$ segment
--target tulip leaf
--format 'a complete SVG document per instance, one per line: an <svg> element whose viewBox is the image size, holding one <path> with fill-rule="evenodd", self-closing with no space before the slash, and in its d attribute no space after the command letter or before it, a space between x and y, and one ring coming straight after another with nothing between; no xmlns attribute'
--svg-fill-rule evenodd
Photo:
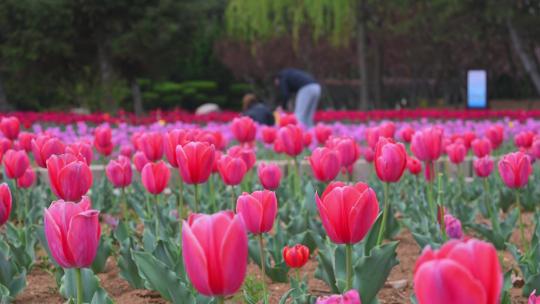
<svg viewBox="0 0 540 304"><path fill-rule="evenodd" d="M106 262L112 251L112 241L109 237L105 236L101 236L96 256L91 266L92 269L94 273L100 273L104 271L105 270Z"/></svg>
<svg viewBox="0 0 540 304"><path fill-rule="evenodd" d="M146 287L150 289L158 291L162 297L174 303L191 303L196 304L195 299L183 281L166 265L147 252L137 251L132 251L133 258L139 269L140 276L144 278Z"/></svg>
<svg viewBox="0 0 540 304"><path fill-rule="evenodd" d="M396 249L399 242L391 242L373 248L370 255L357 258L354 267L354 273L353 284L360 293L362 303L370 304L377 303L376 295L384 285L393 267L398 264Z"/></svg>
<svg viewBox="0 0 540 304"><path fill-rule="evenodd" d="M343 291L346 279L345 276L346 272L345 265L345 246L340 246L327 242L327 244L319 249L319 252L317 257L318 261L318 266L314 276L324 281L331 287L333 293L339 293Z"/></svg>
<svg viewBox="0 0 540 304"><path fill-rule="evenodd" d="M0 241L0 284L7 288L9 297L14 297L26 287L26 272L23 268L19 266L13 258L13 253L9 250L9 246L4 241Z"/></svg>
<svg viewBox="0 0 540 304"><path fill-rule="evenodd" d="M121 277L125 279L133 288L140 289L144 288L144 280L140 277L138 268L132 257L131 253L132 247L132 238L128 238L121 242L120 243L120 247L119 254L117 262L120 272Z"/></svg>
<svg viewBox="0 0 540 304"><path fill-rule="evenodd" d="M289 289L287 292L282 295L279 301L279 304L285 304L287 300L292 294L295 290L296 289Z"/></svg>
<svg viewBox="0 0 540 304"><path fill-rule="evenodd" d="M286 265L281 256L281 250L286 244L284 240L280 239L281 234L277 232L275 236L268 236L265 241L266 253L268 253L269 249L271 250L271 254L265 254L266 259L265 263L266 269L266 275L274 282L287 282L288 278L288 269ZM248 252L251 259L261 268L261 262L258 242L251 240L248 245Z"/></svg>
<svg viewBox="0 0 540 304"><path fill-rule="evenodd" d="M91 302L94 295L98 290L102 289L99 284L99 280L97 276L93 273L91 269L87 268L82 268L81 271L83 286L83 302ZM72 268L70 269L65 269L64 275L61 280L60 292L64 298L68 299L77 297L76 276L76 270Z"/></svg>
<svg viewBox="0 0 540 304"><path fill-rule="evenodd" d="M94 294L90 303L91 304L111 304L115 303L113 301L107 294L104 290L105 289L99 288Z"/></svg>

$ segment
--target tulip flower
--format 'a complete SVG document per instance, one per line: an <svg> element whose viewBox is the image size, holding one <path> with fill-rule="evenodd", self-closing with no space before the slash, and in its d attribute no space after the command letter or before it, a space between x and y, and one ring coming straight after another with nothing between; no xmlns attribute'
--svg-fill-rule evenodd
<svg viewBox="0 0 540 304"><path fill-rule="evenodd" d="M250 117L245 116L239 117L234 119L231 124L231 129L234 136L237 141L241 143L249 143L255 141L256 131L256 126L254 121Z"/></svg>
<svg viewBox="0 0 540 304"><path fill-rule="evenodd" d="M83 294L81 268L86 268L90 267L94 260L98 249L101 232L99 221L99 211L91 209L91 203L89 198L84 196L79 203L67 202L62 200L54 201L49 208L44 210L44 231L50 252L54 260L63 268L76 268L77 303L83 303Z"/></svg>
<svg viewBox="0 0 540 304"><path fill-rule="evenodd" d="M422 166L420 161L417 158L413 157L408 157L407 162L407 167L410 173L414 175L416 175L420 174L422 170Z"/></svg>
<svg viewBox="0 0 540 304"><path fill-rule="evenodd" d="M19 133L18 138L19 145L28 153L32 151L32 140L36 138L35 134L28 132L24 132L24 131Z"/></svg>
<svg viewBox="0 0 540 304"><path fill-rule="evenodd" d="M242 217L248 232L255 234L259 242L259 246L262 274L263 291L266 296L266 285L264 279L266 275L265 266L264 242L262 234L268 232L272 229L277 213L278 208L276 196L274 192L267 190L257 191L250 194L245 192L238 198L236 208L236 213L242 216Z"/></svg>
<svg viewBox="0 0 540 304"><path fill-rule="evenodd" d="M257 235L268 232L272 229L277 213L277 199L274 192L268 190L256 191L250 194L245 192L237 199L236 212L242 216L248 232Z"/></svg>
<svg viewBox="0 0 540 304"><path fill-rule="evenodd" d="M140 151L137 151L133 156L133 162L138 172L142 172L142 170L147 163L149 163L149 161L146 157L144 153Z"/></svg>
<svg viewBox="0 0 540 304"><path fill-rule="evenodd" d="M9 139L13 140L17 139L20 129L20 123L17 117L12 116L10 117L3 117L0 121L0 129L4 136Z"/></svg>
<svg viewBox="0 0 540 304"><path fill-rule="evenodd" d="M146 164L143 168L141 172L141 180L143 185L148 192L156 196L163 192L167 186L170 178L170 171L165 162L163 161L159 161L155 163L151 162Z"/></svg>
<svg viewBox="0 0 540 304"><path fill-rule="evenodd" d="M529 177L532 173L533 170L529 156L521 152L515 152L504 155L498 164L498 168L501 178L508 188L515 189L516 201L519 214L519 218L520 236L523 248L526 250L528 246L525 237L519 193L519 189L527 185Z"/></svg>
<svg viewBox="0 0 540 304"><path fill-rule="evenodd" d="M164 146L163 142L164 142L162 133L156 132L146 132L141 135L139 139L140 150L143 152L149 161L157 161L161 159L163 155Z"/></svg>
<svg viewBox="0 0 540 304"><path fill-rule="evenodd" d="M93 180L91 170L84 160L81 160L70 154L63 154L59 155L52 155L47 161L47 167L50 184L52 190L57 197L64 200L73 202L80 200L82 196L86 194L90 188Z"/></svg>
<svg viewBox="0 0 540 304"><path fill-rule="evenodd" d="M187 275L196 290L203 295L217 297L219 303L224 303L224 297L235 294L243 283L246 273L248 257L248 240L246 230L240 215L235 215L229 211L223 211L212 215L198 214L191 214L188 221L183 223L182 236L182 256Z"/></svg>
<svg viewBox="0 0 540 304"><path fill-rule="evenodd" d="M445 214L444 217L444 224L447 236L453 239L461 239L463 236L462 228L460 220L454 217L450 214Z"/></svg>
<svg viewBox="0 0 540 304"><path fill-rule="evenodd" d="M309 259L310 251L309 253L309 248L301 244L297 244L291 247L287 246L284 247L282 252L283 258L288 267L293 268L301 268L306 264Z"/></svg>
<svg viewBox="0 0 540 304"><path fill-rule="evenodd" d="M515 136L514 141L515 145L519 148L523 148L527 149L531 147L534 140L535 134L534 132L530 131L522 131Z"/></svg>
<svg viewBox="0 0 540 304"><path fill-rule="evenodd" d="M407 154L404 146L400 143L396 143L382 136L376 146L374 163L376 172L380 180L387 183L398 182L407 166Z"/></svg>
<svg viewBox="0 0 540 304"><path fill-rule="evenodd" d="M352 289L342 294L344 295L333 295L329 296L319 297L315 303L316 304L361 304L361 300L357 290Z"/></svg>
<svg viewBox="0 0 540 304"><path fill-rule="evenodd" d="M227 152L227 154L233 157L237 157L242 159L245 163L248 171L252 169L255 164L256 160L256 156L255 151L251 148L239 146L232 146Z"/></svg>
<svg viewBox="0 0 540 304"><path fill-rule="evenodd" d="M485 138L478 138L474 140L473 140L471 144L472 149L475 156L479 157L479 158L490 154L492 149L491 142L489 139Z"/></svg>
<svg viewBox="0 0 540 304"><path fill-rule="evenodd" d="M11 179L16 179L24 175L25 172L30 165L30 161L27 154L23 149L18 151L10 149L10 150L6 151L3 157L3 163L5 171L7 177Z"/></svg>
<svg viewBox="0 0 540 304"><path fill-rule="evenodd" d="M289 114L287 113L281 113L279 116L278 123L280 127L283 127L289 125L297 125L298 123L298 121L294 113Z"/></svg>
<svg viewBox="0 0 540 304"><path fill-rule="evenodd" d="M130 159L133 154L133 150L131 146L129 145L122 145L120 149L120 155L124 156Z"/></svg>
<svg viewBox="0 0 540 304"><path fill-rule="evenodd" d="M332 128L328 126L321 123L319 123L315 126L314 130L316 139L319 144L324 145L329 137L332 135Z"/></svg>
<svg viewBox="0 0 540 304"><path fill-rule="evenodd" d="M304 147L309 147L311 145L312 141L312 137L311 133L305 132L303 135L303 143Z"/></svg>
<svg viewBox="0 0 540 304"><path fill-rule="evenodd" d="M500 125L490 125L485 132L485 136L489 139L494 150L495 150L500 147L500 146L504 140L504 128Z"/></svg>
<svg viewBox="0 0 540 304"><path fill-rule="evenodd" d="M131 162L127 157L121 155L115 160L110 160L106 168L106 175L109 180L115 188L123 188L128 187L131 183L132 179L132 175Z"/></svg>
<svg viewBox="0 0 540 304"><path fill-rule="evenodd" d="M183 145L187 143L187 131L182 129L175 129L168 132L164 137L164 149L165 155L169 163L173 167L178 167L176 156L176 146Z"/></svg>
<svg viewBox="0 0 540 304"><path fill-rule="evenodd" d="M274 127L264 126L261 129L261 136L264 143L269 145L274 143L275 140L277 135L277 131Z"/></svg>
<svg viewBox="0 0 540 304"><path fill-rule="evenodd" d="M429 246L425 248L416 263L414 274L414 290L419 304L457 304L476 303L495 304L500 302L503 279L502 271L496 249L489 243L475 239L471 239L466 241L452 240L446 243L438 250L432 250Z"/></svg>
<svg viewBox="0 0 540 304"><path fill-rule="evenodd" d="M472 131L467 131L462 134L462 138L467 149L471 148L472 143L477 137L476 133Z"/></svg>
<svg viewBox="0 0 540 304"><path fill-rule="evenodd" d="M415 132L415 131L412 127L407 125L399 130L398 132L398 136L403 142L410 143Z"/></svg>
<svg viewBox="0 0 540 304"><path fill-rule="evenodd" d="M271 190L276 190L279 186L281 179L282 174L281 170L279 166L273 163L264 164L266 163L260 163L258 167L258 174L259 180L264 189Z"/></svg>
<svg viewBox="0 0 540 304"><path fill-rule="evenodd" d="M341 166L341 160L339 152L333 149L328 148L324 147L318 147L313 151L311 156L308 158L315 178L323 182L327 182L332 180L339 174Z"/></svg>
<svg viewBox="0 0 540 304"><path fill-rule="evenodd" d="M22 176L17 179L17 186L20 188L27 189L31 187L32 187L36 180L36 175L34 171L31 167L29 167Z"/></svg>
<svg viewBox="0 0 540 304"><path fill-rule="evenodd" d="M365 147L367 148L363 150L364 160L365 158L366 162L371 163L374 161L375 155L375 151L370 147Z"/></svg>
<svg viewBox="0 0 540 304"><path fill-rule="evenodd" d="M51 137L47 135L38 135L32 142L32 152L35 161L38 166L42 168L47 168L46 162L50 156L55 155L59 155L65 153L65 147L64 143L57 138Z"/></svg>
<svg viewBox="0 0 540 304"><path fill-rule="evenodd" d="M67 146L65 152L65 153L72 154L75 156L82 155L85 159L86 163L90 166L92 162L93 158L93 153L91 145L85 142L79 142Z"/></svg>
<svg viewBox="0 0 540 304"><path fill-rule="evenodd" d="M11 192L9 186L5 183L1 183L0 186L0 226L4 225L8 220L10 216L12 207L12 197Z"/></svg>
<svg viewBox="0 0 540 304"><path fill-rule="evenodd" d="M279 129L276 140L279 141L284 153L285 153L291 157L295 157L300 154L303 150L304 146L303 141L303 133L301 128L295 125L288 125Z"/></svg>
<svg viewBox="0 0 540 304"><path fill-rule="evenodd" d="M491 173L493 169L494 165L494 162L492 158L488 155L485 156L481 158L478 158L474 159L473 163L473 167L475 174L479 177L484 178L488 177Z"/></svg>
<svg viewBox="0 0 540 304"><path fill-rule="evenodd" d="M347 271L346 288L349 289L352 287L352 245L359 242L366 236L377 217L379 210L379 205L374 191L366 183L358 183L353 186L343 186L334 183L330 185L321 198L316 193L316 202L320 217L324 228L331 241L337 244L346 244L346 267Z"/></svg>
<svg viewBox="0 0 540 304"><path fill-rule="evenodd" d="M247 167L245 163L241 158L237 157L232 157L228 155L223 155L218 162L218 170L221 177L223 181L226 185L234 186L240 184L243 178L247 171Z"/></svg>
<svg viewBox="0 0 540 304"><path fill-rule="evenodd" d="M360 155L360 149L352 137L344 136L339 137L332 137L326 141L326 147L332 148L338 151L340 155L341 163L342 167L347 168L353 166L355 162L356 162Z"/></svg>
<svg viewBox="0 0 540 304"><path fill-rule="evenodd" d="M467 153L467 149L465 145L460 141L449 144L449 145L446 146L446 152L448 156L449 159L452 163L457 165L462 163L464 160Z"/></svg>
<svg viewBox="0 0 540 304"><path fill-rule="evenodd" d="M99 153L105 156L106 156L110 155L113 149L112 139L112 133L110 127L107 125L103 125L98 127L94 130L94 146Z"/></svg>
<svg viewBox="0 0 540 304"><path fill-rule="evenodd" d="M215 160L215 150L214 145L207 142L191 142L183 146L179 145L176 148L176 160L181 177L185 183L194 185L195 192L195 212L198 212L199 199L198 194L198 184L204 183L209 179Z"/></svg>
<svg viewBox="0 0 540 304"><path fill-rule="evenodd" d="M540 297L537 297L536 294L536 289L534 289L531 293L528 299L528 300L527 304L540 304Z"/></svg>

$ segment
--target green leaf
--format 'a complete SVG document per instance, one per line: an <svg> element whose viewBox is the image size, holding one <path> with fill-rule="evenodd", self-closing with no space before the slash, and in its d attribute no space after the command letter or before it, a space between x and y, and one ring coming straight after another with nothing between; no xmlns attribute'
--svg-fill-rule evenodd
<svg viewBox="0 0 540 304"><path fill-rule="evenodd" d="M117 264L120 270L121 277L125 279L129 283L131 287L138 289L144 289L144 280L140 277L138 268L132 257L131 253L132 247L132 240L129 238L120 243L120 250Z"/></svg>
<svg viewBox="0 0 540 304"><path fill-rule="evenodd" d="M106 264L106 262L112 251L112 241L109 237L105 236L102 236L101 238L96 256L91 266L92 269L94 273L100 273L104 271Z"/></svg>
<svg viewBox="0 0 540 304"><path fill-rule="evenodd" d="M91 302L94 295L101 288L99 284L99 280L97 276L95 276L91 269L87 268L82 268L81 271L83 286L83 302ZM73 267L69 269L65 269L64 275L61 280L60 292L64 298L68 299L77 297L76 275L76 271Z"/></svg>
<svg viewBox="0 0 540 304"><path fill-rule="evenodd" d="M191 303L195 304L195 298L190 293L187 287L175 273L169 270L168 266L163 263L147 252L137 251L132 251L133 258L138 267L140 275L145 279L145 286L150 289L158 291L162 297L174 303Z"/></svg>

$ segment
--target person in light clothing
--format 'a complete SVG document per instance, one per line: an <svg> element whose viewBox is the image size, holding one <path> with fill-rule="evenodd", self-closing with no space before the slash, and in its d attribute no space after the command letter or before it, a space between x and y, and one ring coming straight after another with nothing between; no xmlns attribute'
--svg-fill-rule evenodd
<svg viewBox="0 0 540 304"><path fill-rule="evenodd" d="M306 72L298 69L288 68L279 72L274 78L274 83L277 88L279 88L280 98L280 105L277 110L281 111L286 108L290 97L292 94L296 94L295 106L294 113L299 122L310 129L314 124L313 120L321 94L321 87L314 78L313 76Z"/></svg>

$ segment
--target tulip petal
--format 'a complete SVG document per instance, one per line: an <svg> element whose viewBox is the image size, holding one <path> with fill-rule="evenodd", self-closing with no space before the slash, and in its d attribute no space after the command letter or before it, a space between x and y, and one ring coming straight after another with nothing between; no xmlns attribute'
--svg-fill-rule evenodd
<svg viewBox="0 0 540 304"><path fill-rule="evenodd" d="M63 237L60 228L51 214L47 209L44 209L44 230L48 245L51 254L55 260L61 267L66 268L71 267L73 262L71 258L66 257L65 252Z"/></svg>
<svg viewBox="0 0 540 304"><path fill-rule="evenodd" d="M67 234L67 243L74 258L76 267L80 268L89 267L92 263L96 255L99 244L100 234L99 215L99 211L95 210L87 210L75 215L71 220Z"/></svg>
<svg viewBox="0 0 540 304"><path fill-rule="evenodd" d="M235 216L226 233L222 241L220 252L221 253L222 279L225 283L223 295L232 295L240 288L245 278L247 265L248 251L247 245L248 241L244 225L241 217Z"/></svg>
<svg viewBox="0 0 540 304"><path fill-rule="evenodd" d="M209 296L213 295L212 291L209 286L208 270L208 265L205 253L197 238L193 233L188 223L184 221L182 231L182 241L183 259L187 274L195 288L202 294Z"/></svg>

